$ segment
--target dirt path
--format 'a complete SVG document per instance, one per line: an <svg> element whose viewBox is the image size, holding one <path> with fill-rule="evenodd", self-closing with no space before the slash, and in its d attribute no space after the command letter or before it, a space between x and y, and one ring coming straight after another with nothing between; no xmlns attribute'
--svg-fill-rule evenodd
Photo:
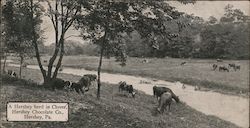
<svg viewBox="0 0 250 128"><path fill-rule="evenodd" d="M224 120L229 121L241 127L248 128L249 126L249 99L241 97L222 94L210 91L195 91L193 86L187 85L185 89L182 89L182 83L175 83L158 80L153 80L149 78L137 77L127 75L115 74L105 73L101 73L101 81L109 83L116 84L120 81L125 81L130 84L132 84L135 88L144 92L151 95L153 94L152 87L155 85L162 86L166 86L172 89L180 98L180 100L184 102L193 108L208 115L216 116ZM96 71L89 71L82 69L64 68L61 73L73 74L75 75L92 74L96 74ZM34 69L38 69L38 66L33 65L29 65L28 68ZM10 65L13 66L18 66L16 65Z"/></svg>

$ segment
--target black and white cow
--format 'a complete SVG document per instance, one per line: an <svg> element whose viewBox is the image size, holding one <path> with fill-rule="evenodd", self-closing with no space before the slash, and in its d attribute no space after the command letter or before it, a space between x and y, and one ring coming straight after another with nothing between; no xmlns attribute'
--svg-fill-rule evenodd
<svg viewBox="0 0 250 128"><path fill-rule="evenodd" d="M17 77L17 76L16 72L12 70L8 70L7 72L9 76L10 75L12 77Z"/></svg>
<svg viewBox="0 0 250 128"><path fill-rule="evenodd" d="M133 86L134 85L129 85L124 81L122 81L118 83L119 85L119 92L123 91L127 92L132 95L133 98L135 98L136 91L135 93Z"/></svg>

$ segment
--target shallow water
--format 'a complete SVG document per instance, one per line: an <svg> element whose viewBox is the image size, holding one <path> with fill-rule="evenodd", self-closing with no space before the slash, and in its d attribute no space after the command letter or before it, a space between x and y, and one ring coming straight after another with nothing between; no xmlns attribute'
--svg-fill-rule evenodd
<svg viewBox="0 0 250 128"><path fill-rule="evenodd" d="M185 89L182 89L182 83L178 82L172 83L174 82L170 82L159 80L155 80L148 78L142 77L138 77L127 75L116 74L106 73L101 73L101 81L107 83L116 84L121 81L125 81L129 84L133 85L135 89L143 91L147 94L152 95L153 93L152 87L155 85L160 86L166 86L172 89L177 96L179 96L180 100L195 109L207 115L211 115L216 116L224 120L229 121L241 127L248 128L249 126L249 99L237 96L228 95L215 92L211 91L195 91L193 86L187 85ZM79 75L81 76L85 74L96 74L96 71L91 71L83 69L79 69L69 68L64 67L63 71L60 72L70 74ZM28 68L35 69L39 69L39 67L35 65L28 65ZM8 65L18 67L18 65L10 64Z"/></svg>

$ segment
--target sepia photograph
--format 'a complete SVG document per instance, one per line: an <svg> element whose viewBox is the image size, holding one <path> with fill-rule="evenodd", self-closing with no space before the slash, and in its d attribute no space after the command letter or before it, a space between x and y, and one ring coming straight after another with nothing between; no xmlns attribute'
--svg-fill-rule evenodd
<svg viewBox="0 0 250 128"><path fill-rule="evenodd" d="M235 1L231 0L102 0L1 0L0 9L1 22L0 27L0 60L0 128L249 128L249 99L250 92L249 88L250 58L250 0Z"/></svg>

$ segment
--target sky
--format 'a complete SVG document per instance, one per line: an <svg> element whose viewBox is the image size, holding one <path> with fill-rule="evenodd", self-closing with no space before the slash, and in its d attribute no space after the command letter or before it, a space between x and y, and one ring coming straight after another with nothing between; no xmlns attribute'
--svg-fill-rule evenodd
<svg viewBox="0 0 250 128"><path fill-rule="evenodd" d="M242 10L244 14L249 15L250 11L250 1L198 1L194 4L189 4L185 5L175 1L170 1L172 2L167 2L171 5L175 7L176 7L177 10L188 13L188 14L192 14L192 13L205 19L208 19L209 16L213 16L217 18L220 18L224 13L224 7L229 4L233 5L235 9L236 8Z"/></svg>
<svg viewBox="0 0 250 128"><path fill-rule="evenodd" d="M177 10L182 12L186 12L188 14L193 14L196 16L198 16L204 18L205 20L208 19L209 16L213 16L217 18L217 19L221 17L224 13L224 7L229 4L233 5L235 9L239 9L243 11L243 13L250 16L250 1L198 1L194 4L187 4L185 5L175 1L168 1L168 3L172 6L176 7ZM54 32L53 27L51 21L47 18L43 18L42 28L45 30L44 37L46 38L45 43L45 45L48 45L54 42L55 41L54 37ZM82 40L82 38L78 37L73 37L70 35L78 36L80 33L72 28L67 32L67 33L65 38L69 39L67 40L72 40L77 41L81 43L85 43L87 41ZM71 37L67 38L68 36L71 36Z"/></svg>

